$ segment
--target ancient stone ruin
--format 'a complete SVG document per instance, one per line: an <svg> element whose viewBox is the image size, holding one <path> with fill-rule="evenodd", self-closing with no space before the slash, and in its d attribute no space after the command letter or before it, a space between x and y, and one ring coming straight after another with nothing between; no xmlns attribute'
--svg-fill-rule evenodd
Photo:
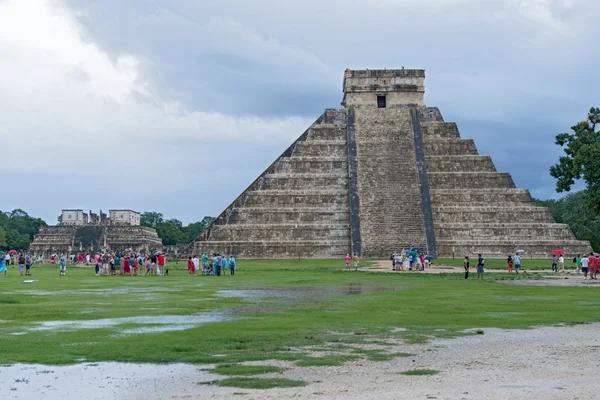
<svg viewBox="0 0 600 400"><path fill-rule="evenodd" d="M555 249L563 249L569 254L590 252L589 242L576 241L568 225L554 223L546 208L534 206L528 190L516 188L509 173L497 172L490 157L479 155L473 139L461 139L456 123L444 121L439 109L424 105L424 70L345 70L343 109L328 109L230 205L194 243L194 253L221 251L248 258L340 257L353 252L368 257L388 257L393 251L418 246L431 255L459 257L481 253L488 257L505 257L523 248L530 256L547 257Z"/></svg>
<svg viewBox="0 0 600 400"><path fill-rule="evenodd" d="M61 223L56 226L41 227L30 246L29 252L37 255L64 254L71 254L79 252L96 252L106 250L121 250L131 249L135 251L141 251L162 250L162 241L158 236L155 229L140 225L140 213L130 210L109 210L109 216L101 212L97 214L91 212L87 214L80 210L62 210Z"/></svg>

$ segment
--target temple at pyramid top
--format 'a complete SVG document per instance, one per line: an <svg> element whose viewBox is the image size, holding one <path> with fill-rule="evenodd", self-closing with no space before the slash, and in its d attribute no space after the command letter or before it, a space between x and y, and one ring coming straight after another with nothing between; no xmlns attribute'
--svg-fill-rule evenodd
<svg viewBox="0 0 600 400"><path fill-rule="evenodd" d="M328 109L243 191L196 240L190 253L223 252L245 258L313 258L341 257L353 253L363 256L387 259L392 252L415 247L432 256L459 257L467 256L504 257L522 249L533 257L549 257L553 249L563 249L568 255L585 254L591 250L589 243L576 240L568 225L555 223L547 209L534 204L528 190L516 188L511 175L497 170L489 156L480 155L472 139L462 139L456 123L445 121L439 109L424 105L425 70L408 69L348 70L344 72L342 109Z"/></svg>
<svg viewBox="0 0 600 400"><path fill-rule="evenodd" d="M376 105L381 108L387 107L411 105L424 106L424 97L425 89L424 85L425 75L425 71L416 69L368 70L354 70L346 69L344 75L343 89L344 95L342 106L347 107L365 106Z"/></svg>

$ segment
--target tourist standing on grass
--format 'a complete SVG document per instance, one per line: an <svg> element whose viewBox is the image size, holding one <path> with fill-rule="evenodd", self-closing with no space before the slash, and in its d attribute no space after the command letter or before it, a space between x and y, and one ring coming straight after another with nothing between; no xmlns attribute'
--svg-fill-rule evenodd
<svg viewBox="0 0 600 400"><path fill-rule="evenodd" d="M0 273L4 273L5 277L7 273L7 270L5 262L4 252L1 252L0 250Z"/></svg>
<svg viewBox="0 0 600 400"><path fill-rule="evenodd" d="M589 260L587 257L583 257L582 259L581 257L581 268L584 275L584 280L587 280L587 278L589 267Z"/></svg>
<svg viewBox="0 0 600 400"><path fill-rule="evenodd" d="M392 270L395 271L396 269L395 253L392 253L390 257L390 259L392 262Z"/></svg>
<svg viewBox="0 0 600 400"><path fill-rule="evenodd" d="M147 257L145 262L146 272L144 276L147 276L152 274L152 264L150 258Z"/></svg>
<svg viewBox="0 0 600 400"><path fill-rule="evenodd" d="M512 273L513 265L513 259L511 255L510 254L507 258L508 273Z"/></svg>
<svg viewBox="0 0 600 400"><path fill-rule="evenodd" d="M32 262L32 258L28 253L25 258L25 263L26 275L31 275L30 269L31 269Z"/></svg>
<svg viewBox="0 0 600 400"><path fill-rule="evenodd" d="M133 253L131 253L129 259L130 270L130 274L132 277L135 273L135 258Z"/></svg>
<svg viewBox="0 0 600 400"><path fill-rule="evenodd" d="M123 275L126 274L130 274L130 262L128 257L126 256L125 255L123 262Z"/></svg>
<svg viewBox="0 0 600 400"><path fill-rule="evenodd" d="M396 271L402 271L403 269L402 260L402 256L401 258L400 254L396 254L395 259L396 257Z"/></svg>
<svg viewBox="0 0 600 400"><path fill-rule="evenodd" d="M553 255L552 260L552 271L554 272L558 272L558 259L556 255Z"/></svg>
<svg viewBox="0 0 600 400"><path fill-rule="evenodd" d="M222 255L221 256L221 260L222 272L223 276L226 276L228 274L226 273L228 265L227 264L227 258L225 254L224 254Z"/></svg>
<svg viewBox="0 0 600 400"><path fill-rule="evenodd" d="M8 253L4 256L6 268L7 267L11 264L10 263L11 258L9 254Z"/></svg>
<svg viewBox="0 0 600 400"><path fill-rule="evenodd" d="M204 252L201 258L202 266L203 270L207 270L208 268L209 262L209 258L207 254L207 252Z"/></svg>
<svg viewBox="0 0 600 400"><path fill-rule="evenodd" d="M22 276L24 275L25 261L25 256L24 258L23 254L20 254L18 259L19 269L20 275Z"/></svg>
<svg viewBox="0 0 600 400"><path fill-rule="evenodd" d="M237 266L236 263L236 261L233 255L230 255L229 262L230 275L232 276L235 274L235 270Z"/></svg>
<svg viewBox="0 0 600 400"><path fill-rule="evenodd" d="M62 255L60 256L59 265L59 276L64 276L66 272L66 261L64 255Z"/></svg>
<svg viewBox="0 0 600 400"><path fill-rule="evenodd" d="M466 255L463 264L463 265L465 272L465 280L468 279L469 273L469 267L470 269L469 262L469 257L467 256Z"/></svg>
<svg viewBox="0 0 600 400"><path fill-rule="evenodd" d="M478 259L477 270L478 280L481 279L483 279L484 271L484 263L485 261L481 254L478 254Z"/></svg>
<svg viewBox="0 0 600 400"><path fill-rule="evenodd" d="M196 274L200 269L200 262L199 258L195 255L194 254L193 260L194 264L194 268Z"/></svg>
<svg viewBox="0 0 600 400"><path fill-rule="evenodd" d="M350 268L351 258L349 254L348 253L345 257L345 262L346 268L344 269L349 270L350 270Z"/></svg>
<svg viewBox="0 0 600 400"><path fill-rule="evenodd" d="M595 258L593 251L588 258L589 269L589 273L590 279L596 279L597 266L597 262L596 257Z"/></svg>
<svg viewBox="0 0 600 400"><path fill-rule="evenodd" d="M158 267L157 268L157 275L164 274L165 272L165 265L166 261L165 260L165 256L161 253L160 253L157 258Z"/></svg>
<svg viewBox="0 0 600 400"><path fill-rule="evenodd" d="M562 255L560 255L558 260L558 264L557 273L559 269L562 272L564 272L564 256Z"/></svg>
<svg viewBox="0 0 600 400"><path fill-rule="evenodd" d="M117 253L114 258L114 264L115 274L121 275L121 261L120 254Z"/></svg>
<svg viewBox="0 0 600 400"><path fill-rule="evenodd" d="M358 270L359 262L359 258L357 254L355 253L353 257L354 267L356 272Z"/></svg>
<svg viewBox="0 0 600 400"><path fill-rule="evenodd" d="M578 254L575 259L576 269L575 271L578 275L581 272L581 268L580 270L581 264L581 256L582 255Z"/></svg>
<svg viewBox="0 0 600 400"><path fill-rule="evenodd" d="M517 252L513 258L513 261L515 269L515 272L518 274L521 267L521 258Z"/></svg>
<svg viewBox="0 0 600 400"><path fill-rule="evenodd" d="M187 265L188 275L189 276L195 275L195 267L194 262L191 256L189 256Z"/></svg>

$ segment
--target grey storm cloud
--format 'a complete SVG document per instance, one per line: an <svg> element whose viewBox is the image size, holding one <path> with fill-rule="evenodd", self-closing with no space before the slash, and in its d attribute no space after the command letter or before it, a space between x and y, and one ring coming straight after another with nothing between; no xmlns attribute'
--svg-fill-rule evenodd
<svg viewBox="0 0 600 400"><path fill-rule="evenodd" d="M0 80L0 134L3 144L23 150L27 158L15 156L7 172L25 186L1 208L22 207L53 222L61 207L121 207L159 211L187 222L217 214L326 108L339 107L344 68L426 68L426 104L439 107L447 121L457 121L463 137L474 138L481 153L491 155L498 170L511 172L518 187L528 187L536 198L556 196L548 169L561 155L553 136L584 118L590 106L598 104L599 84L597 78L600 3L592 0L370 0L349 2L338 0L269 1L214 0L130 1L55 0L0 0L0 52L5 55L0 74L11 79ZM35 193L51 191L48 201L35 201Z"/></svg>

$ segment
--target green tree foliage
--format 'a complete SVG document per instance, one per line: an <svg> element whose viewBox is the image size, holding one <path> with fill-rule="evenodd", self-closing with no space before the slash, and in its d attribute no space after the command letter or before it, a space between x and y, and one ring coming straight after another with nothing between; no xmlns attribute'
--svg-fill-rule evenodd
<svg viewBox="0 0 600 400"><path fill-rule="evenodd" d="M189 224L185 229L186 230L188 242L192 241L197 237L213 222L215 218L209 216L205 216L201 221Z"/></svg>
<svg viewBox="0 0 600 400"><path fill-rule="evenodd" d="M597 214L600 214L600 133L597 129L600 125L600 108L591 108L587 120L579 123L571 128L574 133L561 133L556 136L556 144L564 148L565 156L560 157L559 163L550 168L550 174L557 179L556 189L558 193L570 191L576 180L583 179L587 188L587 199Z"/></svg>
<svg viewBox="0 0 600 400"><path fill-rule="evenodd" d="M141 225L156 228L158 236L162 239L164 245L171 245L188 243L193 240L210 225L214 219L213 217L206 216L200 221L192 223L186 226L178 219L164 219L163 213L153 212L145 212L141 214Z"/></svg>
<svg viewBox="0 0 600 400"><path fill-rule="evenodd" d="M140 221L140 225L155 228L157 227L157 225L164 222L163 214L162 213L154 212L145 212L141 214Z"/></svg>
<svg viewBox="0 0 600 400"><path fill-rule="evenodd" d="M42 219L31 217L26 212L21 209L16 209L9 212L4 212L0 211L0 249L5 250L16 250L18 251L27 250L34 236L38 232L40 227L47 225Z"/></svg>
<svg viewBox="0 0 600 400"><path fill-rule="evenodd" d="M558 200L535 200L537 205L547 207L556 222L568 224L571 228L577 239L590 241L592 248L596 251L600 251L600 217L596 212L592 206L592 202L590 201L588 192L586 190L570 194Z"/></svg>

